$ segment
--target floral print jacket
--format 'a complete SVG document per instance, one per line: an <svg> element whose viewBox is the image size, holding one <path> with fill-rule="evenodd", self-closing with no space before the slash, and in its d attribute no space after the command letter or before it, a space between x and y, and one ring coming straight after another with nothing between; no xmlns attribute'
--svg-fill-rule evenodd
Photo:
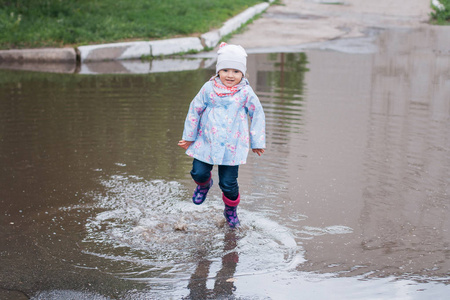
<svg viewBox="0 0 450 300"><path fill-rule="evenodd" d="M230 88L223 85L218 77L214 76L207 82L203 86L190 104L189 110L184 124L183 139L187 141L194 141L187 150L186 154L199 160L214 165L236 165L245 164L249 150L249 142L252 149L262 149L266 147L265 138L265 117L262 105L247 80L243 78L239 84ZM248 119L250 117L250 127Z"/></svg>

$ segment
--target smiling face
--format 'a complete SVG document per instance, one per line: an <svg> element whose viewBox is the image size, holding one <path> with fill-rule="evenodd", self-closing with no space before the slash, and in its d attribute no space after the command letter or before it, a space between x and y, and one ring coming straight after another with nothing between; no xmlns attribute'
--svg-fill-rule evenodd
<svg viewBox="0 0 450 300"><path fill-rule="evenodd" d="M223 69L219 71L219 77L221 81L224 85L228 87L232 87L236 85L241 81L243 77L243 73L241 71L234 69Z"/></svg>

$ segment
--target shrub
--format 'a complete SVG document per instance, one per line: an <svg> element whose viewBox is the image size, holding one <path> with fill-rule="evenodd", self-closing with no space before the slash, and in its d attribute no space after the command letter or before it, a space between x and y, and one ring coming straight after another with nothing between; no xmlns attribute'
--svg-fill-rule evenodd
<svg viewBox="0 0 450 300"><path fill-rule="evenodd" d="M431 7L433 10L430 15L434 23L442 25L447 24L447 26L450 22L450 0L432 0L431 3Z"/></svg>

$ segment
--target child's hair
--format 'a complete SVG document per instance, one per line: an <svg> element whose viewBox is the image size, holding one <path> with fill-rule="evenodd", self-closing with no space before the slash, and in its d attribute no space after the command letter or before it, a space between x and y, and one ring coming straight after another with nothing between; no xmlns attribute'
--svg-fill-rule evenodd
<svg viewBox="0 0 450 300"><path fill-rule="evenodd" d="M239 45L235 45L227 44L223 42L219 46L217 62L216 67L216 74L223 69L235 69L241 71L245 78L246 72L246 60L247 54L244 48Z"/></svg>

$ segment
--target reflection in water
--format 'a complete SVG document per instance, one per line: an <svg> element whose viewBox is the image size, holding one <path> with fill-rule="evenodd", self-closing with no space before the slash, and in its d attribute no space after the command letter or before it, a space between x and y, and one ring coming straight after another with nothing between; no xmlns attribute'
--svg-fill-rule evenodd
<svg viewBox="0 0 450 300"><path fill-rule="evenodd" d="M216 274L213 292L207 289L207 283L211 261L201 259L198 263L198 265L195 271L192 275L189 282L188 287L190 291L189 296L185 299L206 299L212 296L217 297L222 297L232 295L235 289L234 284L234 278L233 278L239 258L239 254L235 251L237 240L235 231L229 231L225 234L224 241L224 252L226 253L222 258L222 267ZM199 252L200 257L204 255Z"/></svg>
<svg viewBox="0 0 450 300"><path fill-rule="evenodd" d="M204 298L283 299L301 294L307 299L320 298L361 299L414 297L418 299L444 299L448 294L449 246L450 104L448 37L436 28L411 31L389 31L380 36L377 53L356 55L325 51L291 54L260 54L248 56L250 81L265 108L267 123L268 149L264 157L250 156L240 175L242 194L242 229L233 232L223 227L221 194L216 188L202 206L191 204L192 180L188 178L191 161L176 145L181 135L186 108L201 84L209 78L213 70L204 70L141 75L62 75L0 71L0 188L2 255L0 299L4 288L30 297L54 299L74 295L91 295L113 299Z"/></svg>
<svg viewBox="0 0 450 300"><path fill-rule="evenodd" d="M381 35L378 42L379 51L372 55L357 56L335 53L308 53L311 68L306 80L309 92L308 97L308 145L313 151L308 152L308 162L314 166L306 166L305 176L299 175L306 189L294 188L292 193L300 194L305 191L304 213L315 227L325 227L335 224L345 225L353 229L353 234L334 236L322 236L304 243L307 263L298 269L324 273L333 272L342 276L389 277L414 279L420 282L436 282L448 284L450 229L449 194L450 160L450 84L448 73L450 58L442 40L433 29L408 32L389 31ZM321 205L312 205L313 200ZM445 43L450 43L447 35Z"/></svg>
<svg viewBox="0 0 450 300"><path fill-rule="evenodd" d="M217 274L217 277L214 286L214 295L221 296L232 295L235 289L233 282L234 280L233 276L236 270L236 267L239 260L239 256L237 252L233 251L224 255L222 258L222 267ZM225 235L225 242L224 251L228 252L234 250L236 247L236 237L234 232L231 232Z"/></svg>
<svg viewBox="0 0 450 300"><path fill-rule="evenodd" d="M274 205L283 206L285 201L266 202L267 199L287 198L286 192L287 186L285 169L293 162L288 160L291 153L292 136L296 136L294 140L303 139L305 130L304 117L305 112L304 81L308 63L306 53L282 53L280 54L261 54L253 55L248 58L248 70L250 83L254 88L264 108L266 116L267 151L262 159L256 159L250 153L248 163L240 170L241 178L252 180L252 183L244 182L242 188L249 186L250 191L245 193L245 202L259 201L259 205L268 206L267 211ZM296 156L296 164L301 169L302 160L301 153L294 151L293 155Z"/></svg>
<svg viewBox="0 0 450 300"><path fill-rule="evenodd" d="M401 276L405 272L412 272L418 275L433 277L447 276L450 265L448 260L450 235L448 231L450 211L447 203L450 195L449 180L450 176L450 88L448 71L450 66L450 58L448 54L440 54L441 42L432 31L414 32L407 43L404 37L393 32L384 34L379 41L382 55L375 55L373 62L377 68L372 77L373 88L371 93L369 127L364 171L366 179L363 197L364 203L360 220L364 238L361 242L361 248L377 257L377 263L384 265L390 264L389 268L369 266L370 269L375 269L374 276L386 276L386 273ZM421 49L422 45L431 46L432 51ZM391 46L384 46L387 40Z"/></svg>

